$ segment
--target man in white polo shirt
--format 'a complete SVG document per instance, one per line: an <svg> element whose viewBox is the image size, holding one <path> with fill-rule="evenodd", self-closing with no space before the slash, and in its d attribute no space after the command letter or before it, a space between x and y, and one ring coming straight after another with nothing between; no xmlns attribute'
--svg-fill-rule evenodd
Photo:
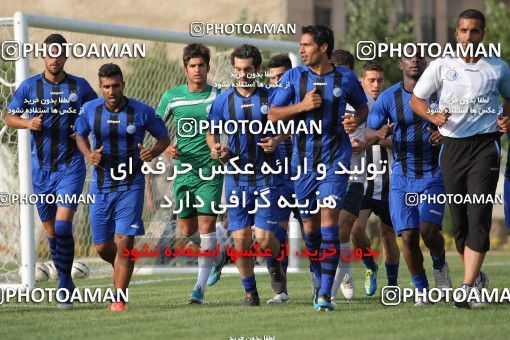
<svg viewBox="0 0 510 340"><path fill-rule="evenodd" d="M510 115L510 70L507 64L499 58L472 55L465 57L445 57L432 61L414 88L411 104L413 111L439 127L439 131L443 136L443 146L440 153L440 162L447 194L475 195L494 196L499 174L500 158L500 132L508 132L508 117L497 119L499 95L504 98L504 116ZM489 247L489 238L492 214L492 203L481 204L473 203L455 204L451 201L450 207L455 233L456 247L464 264L464 278L462 287L469 293L473 287L479 290L488 286L488 277L480 270ZM465 48L472 43L473 51L477 51L477 46L482 43L485 32L485 17L480 11L471 9L463 12L459 15L456 30L457 41ZM425 100L438 89L440 93L439 112L430 109ZM467 300L453 304L459 308L468 308L480 305Z"/></svg>

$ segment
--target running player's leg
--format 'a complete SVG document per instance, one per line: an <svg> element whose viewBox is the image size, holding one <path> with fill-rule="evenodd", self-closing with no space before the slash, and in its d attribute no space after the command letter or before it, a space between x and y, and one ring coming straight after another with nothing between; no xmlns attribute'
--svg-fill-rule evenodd
<svg viewBox="0 0 510 340"><path fill-rule="evenodd" d="M490 234L493 204L489 203L481 204L469 204L467 209L469 220L468 229L468 233L465 245L464 257L465 263L464 283L472 285L480 274L480 270L486 254L490 247ZM473 197L476 195L483 195L485 198L489 196L494 197L498 180L500 160L500 144L499 137L497 140L486 138L480 140L475 151L474 163L468 173L467 178L467 194Z"/></svg>
<svg viewBox="0 0 510 340"><path fill-rule="evenodd" d="M366 233L366 227L370 216L372 212L372 208L371 199L367 197L364 197L361 212L360 210L359 216L354 223L351 235L352 240L355 248L360 248L364 250L371 247L371 242ZM362 260L366 269L365 278L365 293L369 296L374 295L377 288L376 280L378 268L377 265L372 257L363 256Z"/></svg>
<svg viewBox="0 0 510 340"><path fill-rule="evenodd" d="M363 192L364 190L363 183L353 182L349 184L345 198L342 204L342 209L339 216L340 238L340 250L341 254L336 272L331 294L333 303L335 301L338 289L341 288L343 294L346 299L350 299L354 298L355 292L350 263L349 261L351 248L350 238L354 224L359 214L363 199ZM345 256L341 256L343 252Z"/></svg>
<svg viewBox="0 0 510 340"><path fill-rule="evenodd" d="M408 190L412 193L412 189L408 188L407 177L397 175L393 174L390 183L390 206L391 218L394 224L396 234L402 237L404 258L412 278L413 285L420 290L424 290L429 288L428 280L423 265L423 254L420 248L420 224L418 207L414 205L409 205L405 197ZM421 302L416 305L424 304Z"/></svg>
<svg viewBox="0 0 510 340"><path fill-rule="evenodd" d="M387 278L387 284L390 286L398 286L398 274L399 270L400 250L396 241L396 234L393 226L388 225L381 220L379 225L379 229L381 240L382 246L384 250L384 256Z"/></svg>
<svg viewBox="0 0 510 340"><path fill-rule="evenodd" d="M237 253L246 252L252 250L252 229L251 227L254 223L254 217L248 213L254 206L254 201L253 189L246 186L236 186L228 183L225 188L226 198L227 203L232 201L231 196L236 196L240 202L244 193L246 200L245 205L239 205L228 209L228 227L231 232L234 239L234 245ZM249 256L238 256L235 260L246 295L243 305L248 306L256 306L260 305L260 301L256 285L256 281L254 271L254 258Z"/></svg>
<svg viewBox="0 0 510 340"><path fill-rule="evenodd" d="M65 288L71 291L74 290L75 286L71 276L72 267L74 259L74 247L73 228L72 224L74 215L78 205L77 202L79 197L82 193L86 174L86 169L82 158L72 162L68 168L54 173L57 177L57 183L55 193L59 198L71 198L75 202L67 202L64 200L57 204L55 220L56 254L57 258L56 267L59 273L59 288Z"/></svg>
<svg viewBox="0 0 510 340"><path fill-rule="evenodd" d="M276 186L262 187L257 187L258 193L263 193L269 203L269 207L262 207L263 201L257 196L257 203L259 207L255 213L254 221L255 229L255 236L257 241L260 245L260 249L265 252L269 248L271 256L266 256L265 259L270 277L271 285L277 301L270 299L267 303L282 302L288 299L286 292L286 277L279 259L281 255L279 242L275 236L275 230L279 229L278 218L278 207L277 203L280 192Z"/></svg>
<svg viewBox="0 0 510 340"><path fill-rule="evenodd" d="M385 255L385 265L388 283L388 285L398 285L398 276L400 252L396 239L396 234L393 225L390 210L389 201L375 200L376 204L374 207L374 211L380 219L379 231L381 236L382 243Z"/></svg>
<svg viewBox="0 0 510 340"><path fill-rule="evenodd" d="M437 288L451 288L452 286L449 274L449 269L445 258L444 239L441 231L441 227L445 208L443 204L432 202L421 202L418 207L420 216L420 230L421 236L425 244L430 251L433 264L434 275ZM442 179L427 179L415 180L415 189L418 191L433 197L444 193L444 187Z"/></svg>
<svg viewBox="0 0 510 340"><path fill-rule="evenodd" d="M125 292L129 285L135 263L128 257L122 255L126 249L132 249L135 236L144 235L144 228L142 219L142 215L144 198L144 189L141 188L110 194L112 201L111 205L113 212L113 217L115 225L115 234L114 238L117 246L117 252L114 264L114 286L116 290L120 290ZM111 306L111 310L123 310L126 308L125 301L117 301Z"/></svg>

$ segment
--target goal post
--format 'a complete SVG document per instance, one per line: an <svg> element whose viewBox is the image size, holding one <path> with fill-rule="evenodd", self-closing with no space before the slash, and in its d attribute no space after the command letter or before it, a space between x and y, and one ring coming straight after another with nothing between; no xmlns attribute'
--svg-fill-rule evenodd
<svg viewBox="0 0 510 340"><path fill-rule="evenodd" d="M299 46L298 42L230 36L211 36L193 37L189 33L156 28L138 27L39 15L28 13L16 12L13 18L3 18L4 31L8 25L12 25L13 37L20 44L37 42L41 43L47 35L56 31L62 33L69 42L76 41L88 43L97 41L107 43L141 41L148 45L147 58L140 60L107 58L101 60L68 58L65 71L86 78L93 87L97 82L97 70L100 65L107 62L117 62L126 73L127 82L126 95L145 102L155 107L165 89L180 84L184 81L180 56L184 45L192 42L205 44L211 48L211 71L209 75L209 83L226 81L231 71L228 49L244 44L251 44L258 47L265 57L275 53L288 53L294 67L300 63L298 55ZM35 287L36 278L35 271L36 264L50 259L42 229L38 225L34 206L26 203L11 209L12 214L0 222L0 258L3 250L8 255L8 260L0 260L0 284L17 284L30 289ZM32 194L30 135L30 130L21 130L7 129L2 123L1 150L12 157L17 174L9 176L18 176L19 195L28 195ZM80 204L73 223L76 245L76 260L93 257L98 258L94 251L91 239L88 209ZM0 85L8 88L9 82L19 86L23 80L41 71L43 67L41 61L31 56L14 61L15 80L3 79ZM301 245L299 225L295 219L289 222L289 238L291 242L289 264L289 271L299 271L302 259L294 254ZM144 220L151 220L146 232L153 240L164 233L164 228L155 216L160 212L144 210ZM1 236L6 234L5 228L15 229L18 222L19 228L11 238L18 238L15 246L12 240ZM12 88L1 92L5 105L12 94ZM88 191L90 172L89 167L84 192ZM160 273L165 271L148 269L144 272ZM152 184L152 188L156 191L161 188L156 184ZM8 276L15 271L20 275ZM143 273L143 269L135 273Z"/></svg>

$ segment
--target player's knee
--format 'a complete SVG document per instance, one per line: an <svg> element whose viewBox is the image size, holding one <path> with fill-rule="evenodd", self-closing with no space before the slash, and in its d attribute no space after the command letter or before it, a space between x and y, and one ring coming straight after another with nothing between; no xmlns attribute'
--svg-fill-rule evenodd
<svg viewBox="0 0 510 340"><path fill-rule="evenodd" d="M407 251L414 252L420 249L419 242L419 233L413 231L409 231L407 232L403 232L402 235L402 240L404 247L404 251L409 250Z"/></svg>
<svg viewBox="0 0 510 340"><path fill-rule="evenodd" d="M109 242L106 243L96 244L95 247L97 253L102 257L112 252L112 244Z"/></svg>

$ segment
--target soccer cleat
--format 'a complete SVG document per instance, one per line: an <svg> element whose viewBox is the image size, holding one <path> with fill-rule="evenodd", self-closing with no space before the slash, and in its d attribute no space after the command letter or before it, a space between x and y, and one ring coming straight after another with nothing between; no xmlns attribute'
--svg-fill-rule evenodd
<svg viewBox="0 0 510 340"><path fill-rule="evenodd" d="M340 285L340 288L345 298L349 300L354 298L355 294L355 288L352 276L347 273L344 277Z"/></svg>
<svg viewBox="0 0 510 340"><path fill-rule="evenodd" d="M251 294L246 294L246 296L243 303L243 306L260 306L260 300L258 294L259 293L253 293Z"/></svg>
<svg viewBox="0 0 510 340"><path fill-rule="evenodd" d="M226 251L224 247L222 247L221 250L220 254L220 258L217 265L213 266L211 269L207 282L207 286L212 286L218 282L220 280L222 268L224 267L227 262L227 256Z"/></svg>
<svg viewBox="0 0 510 340"><path fill-rule="evenodd" d="M59 309L64 310L70 310L74 308L73 303L69 300L61 302L57 302L57 305ZM59 291L59 299L60 301L65 300L64 292L63 291ZM71 295L71 291L69 294L69 298Z"/></svg>
<svg viewBox="0 0 510 340"><path fill-rule="evenodd" d="M272 298L267 301L267 304L280 304L289 300L289 299L288 295L284 292L277 294Z"/></svg>
<svg viewBox="0 0 510 340"><path fill-rule="evenodd" d="M202 292L200 287L195 287L192 293L188 299L188 304L202 304L203 302L204 295Z"/></svg>
<svg viewBox="0 0 510 340"><path fill-rule="evenodd" d="M279 264L278 267L276 267L268 268L270 278L271 282L271 286L273 290L276 294L280 294L284 292L286 288L286 279L285 274L282 267Z"/></svg>
<svg viewBox="0 0 510 340"><path fill-rule="evenodd" d="M107 309L113 312L119 312L124 311L128 309L127 304L126 304L123 302L112 302Z"/></svg>
<svg viewBox="0 0 510 340"><path fill-rule="evenodd" d="M475 301L471 304L473 308L478 308L482 307L487 306L488 302L487 302L483 293L482 294L482 290L487 289L488 289L489 283L489 279L487 275L483 272L480 271L479 275L476 279L474 283L474 288L477 289L479 301Z"/></svg>
<svg viewBox="0 0 510 340"><path fill-rule="evenodd" d="M468 309L472 307L472 302L468 301L468 300L470 293L470 291L475 287L472 287L466 284L463 284L461 288L462 290L463 288L466 292L466 297L464 300L460 301L455 301L454 303L454 307L457 308L466 308Z"/></svg>
<svg viewBox="0 0 510 340"><path fill-rule="evenodd" d="M367 269L366 272L365 285L365 289L366 295L370 296L374 295L377 289L377 280L376 282L378 269L376 266L376 270L372 271L371 269Z"/></svg>
<svg viewBox="0 0 510 340"><path fill-rule="evenodd" d="M487 275L483 272L480 271L479 275L475 281L474 284L474 286L480 290L484 288L487 289L489 285L489 279Z"/></svg>
<svg viewBox="0 0 510 340"><path fill-rule="evenodd" d="M315 310L320 311L330 311L334 310L334 307L332 303L331 304L331 299L329 295L326 293L321 296L318 297L317 302L315 306Z"/></svg>

